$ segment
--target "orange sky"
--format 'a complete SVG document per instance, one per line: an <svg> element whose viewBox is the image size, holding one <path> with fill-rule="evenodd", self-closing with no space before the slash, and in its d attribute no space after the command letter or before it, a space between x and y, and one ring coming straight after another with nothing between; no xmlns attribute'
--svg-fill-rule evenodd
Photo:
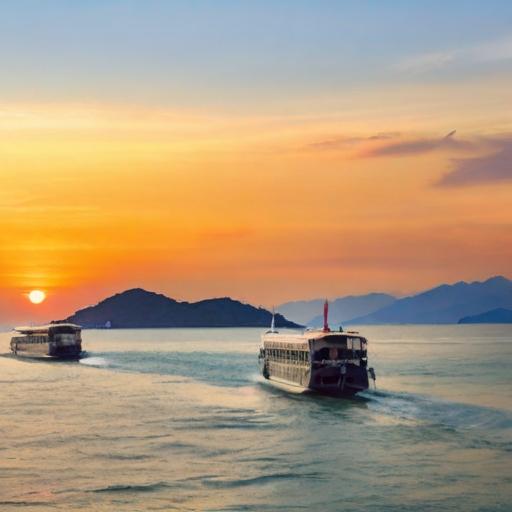
<svg viewBox="0 0 512 512"><path fill-rule="evenodd" d="M222 295L268 306L289 300L337 296L377 291L406 295L443 282L484 279L497 273L512 277L512 4L491 0L471 9L457 0L448 4L337 2L215 2L127 1L51 2L45 5L29 0L29 4L14 2L0 6L0 54L4 69L0 102L0 325L60 318L116 292L139 286L187 301ZM30 305L26 295L32 288L46 291L49 297L42 305Z"/></svg>
<svg viewBox="0 0 512 512"><path fill-rule="evenodd" d="M448 187L435 184L455 166L454 158L469 160L496 153L493 140L512 132L512 127L503 121L503 105L512 103L510 89L500 91L501 103L494 95L495 111L484 105L489 120L485 130L476 131L473 120L485 116L478 104L471 115L459 111L455 100L450 111L443 104L451 90L430 92L429 103L441 109L442 116L401 106L395 90L378 99L385 105L374 116L371 96L357 95L358 102L337 111L296 112L286 115L237 115L219 112L167 111L144 107L94 104L9 104L0 109L0 154L2 185L0 192L0 277L3 317L55 318L125 288L140 286L186 300L226 295L266 305L292 299L374 291L408 293L444 281L484 278L494 274L509 274L512 257L511 185L499 181ZM36 287L48 291L48 300L41 306L29 305L24 294ZM436 145L454 127L456 144Z"/></svg>

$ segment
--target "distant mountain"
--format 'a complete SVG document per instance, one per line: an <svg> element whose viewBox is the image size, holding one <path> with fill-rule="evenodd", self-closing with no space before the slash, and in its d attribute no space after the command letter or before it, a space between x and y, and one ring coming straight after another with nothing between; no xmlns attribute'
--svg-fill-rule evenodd
<svg viewBox="0 0 512 512"><path fill-rule="evenodd" d="M371 293L371 294L356 296L347 296L336 299L329 304L329 323L333 325L339 325L355 317L369 314L395 302L396 298L390 295L381 293ZM314 299L316 300L290 302L283 304L278 307L278 311L294 321L309 326L321 326L323 323L323 307L325 299Z"/></svg>
<svg viewBox="0 0 512 512"><path fill-rule="evenodd" d="M460 324L493 323L512 323L512 309L497 308L477 315L463 317L457 322Z"/></svg>
<svg viewBox="0 0 512 512"><path fill-rule="evenodd" d="M329 304L329 324L334 326L343 324L355 317L371 313L376 311L395 302L397 299L393 296L381 293L374 293L361 296L349 296L337 299ZM323 326L323 313L309 320L307 325L312 326Z"/></svg>
<svg viewBox="0 0 512 512"><path fill-rule="evenodd" d="M457 323L462 317L474 315L497 308L512 308L512 282L501 275L482 282L461 282L451 285L445 284L419 294L401 299L373 313L352 319L349 323L356 324L377 324L410 323L414 324L423 323L427 324L442 323Z"/></svg>
<svg viewBox="0 0 512 512"><path fill-rule="evenodd" d="M95 305L78 311L64 320L86 327L103 327L108 323L113 328L214 327L270 327L272 315L269 311L228 298L218 298L205 300L193 303L176 301L163 295L137 288L120 293L106 299ZM297 324L289 321L280 314L275 317L276 327L301 327Z"/></svg>
<svg viewBox="0 0 512 512"><path fill-rule="evenodd" d="M294 301L281 304L276 309L287 318L306 326L310 320L322 310L325 299L313 299L311 300Z"/></svg>

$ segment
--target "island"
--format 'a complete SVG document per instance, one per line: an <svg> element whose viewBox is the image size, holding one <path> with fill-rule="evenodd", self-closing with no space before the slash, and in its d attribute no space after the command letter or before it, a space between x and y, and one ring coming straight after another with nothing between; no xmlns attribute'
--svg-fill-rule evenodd
<svg viewBox="0 0 512 512"><path fill-rule="evenodd" d="M465 324L488 323L512 323L512 310L503 308L498 308L476 315L466 316L462 318L457 322L460 324Z"/></svg>
<svg viewBox="0 0 512 512"><path fill-rule="evenodd" d="M155 328L180 327L267 327L271 325L272 313L263 308L246 304L228 297L208 299L196 302L181 302L163 295L139 288L135 288L114 295L103 300L97 304L77 311L59 322L78 324L85 328ZM299 324L290 321L280 314L275 314L275 327L288 328L302 328Z"/></svg>

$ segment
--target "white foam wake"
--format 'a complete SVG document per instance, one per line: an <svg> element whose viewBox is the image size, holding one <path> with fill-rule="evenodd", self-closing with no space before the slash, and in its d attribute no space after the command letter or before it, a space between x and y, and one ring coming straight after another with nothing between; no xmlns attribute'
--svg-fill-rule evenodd
<svg viewBox="0 0 512 512"><path fill-rule="evenodd" d="M97 367L106 367L110 366L108 360L102 357L96 357L92 356L94 357L88 357L80 359L80 363L86 365Z"/></svg>

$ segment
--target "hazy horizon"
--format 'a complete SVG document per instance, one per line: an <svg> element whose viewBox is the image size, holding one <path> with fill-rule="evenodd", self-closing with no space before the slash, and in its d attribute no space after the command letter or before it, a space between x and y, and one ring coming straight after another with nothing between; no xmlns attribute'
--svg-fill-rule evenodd
<svg viewBox="0 0 512 512"><path fill-rule="evenodd" d="M331 302L341 298L354 297L358 297L375 293L386 293L398 299L409 297L425 292L442 285L453 285L462 282L469 284L483 282L491 279L502 278L512 280L509 276L499 276L495 275L479 280L473 280L442 283L437 283L435 286L400 295L382 291L383 290L375 290L360 294L350 293L336 295L329 297L306 297L293 299L277 304L267 304L255 303L236 297L231 297L227 295L220 295L213 297L203 297L191 301L163 293L156 290L146 289L146 291L164 295L179 302L197 302L203 300L221 298L227 297L244 303L248 303L257 307L262 307L270 311L275 307L278 307L287 303L302 302L310 302L318 300L327 300ZM79 310L96 305L100 302L114 295L123 293L134 288L143 288L141 287L133 287L112 292L111 294L100 297L94 302L87 304L82 304L72 311L68 311L59 317L51 318L31 318L27 316L24 317L2 318L0 324L0 328L9 326L15 323L25 323L32 324L37 321L48 322L66 318ZM33 305L33 307L41 307L41 305ZM278 314L279 309L275 309ZM321 310L318 311L320 316Z"/></svg>

